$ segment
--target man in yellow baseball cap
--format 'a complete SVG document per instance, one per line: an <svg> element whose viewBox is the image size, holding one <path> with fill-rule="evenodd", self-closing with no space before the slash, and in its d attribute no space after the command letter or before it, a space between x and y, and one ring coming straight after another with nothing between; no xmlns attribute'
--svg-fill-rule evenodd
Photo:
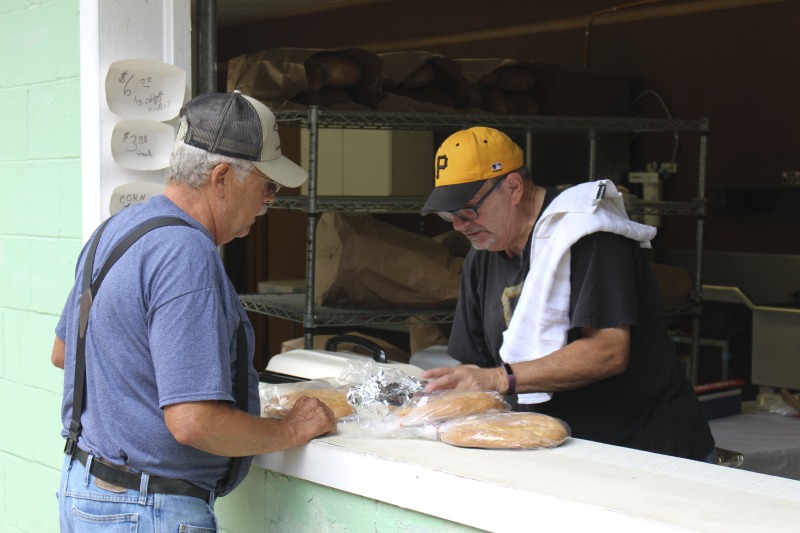
<svg viewBox="0 0 800 533"><path fill-rule="evenodd" d="M435 186L421 212L438 214L471 241L472 247L463 263L460 293L447 352L461 365L426 370L421 377L429 381L425 389L495 390L505 395L515 410L542 412L566 421L574 437L697 460L714 461L714 441L698 400L682 371L670 336L658 288L645 252L656 229L629 220L620 193L609 179L583 183L561 191L537 186L524 162L523 151L505 134L493 128L475 127L454 133L441 144L435 158Z"/></svg>

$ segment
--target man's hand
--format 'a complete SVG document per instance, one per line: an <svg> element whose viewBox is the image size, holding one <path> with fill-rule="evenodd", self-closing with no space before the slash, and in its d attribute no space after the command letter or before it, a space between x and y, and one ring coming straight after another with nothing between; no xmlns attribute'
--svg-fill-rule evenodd
<svg viewBox="0 0 800 533"><path fill-rule="evenodd" d="M337 420L332 410L325 404L318 399L304 396L296 401L288 415L283 418L284 423L295 428L298 433L298 438L307 441L315 437L335 432L337 427Z"/></svg>
<svg viewBox="0 0 800 533"><path fill-rule="evenodd" d="M501 368L481 368L474 365L459 365L451 367L445 367L426 370L419 376L423 379L429 380L425 387L426 393L441 389L454 389L460 391L468 391L491 390L503 393L507 388L507 381L505 370Z"/></svg>

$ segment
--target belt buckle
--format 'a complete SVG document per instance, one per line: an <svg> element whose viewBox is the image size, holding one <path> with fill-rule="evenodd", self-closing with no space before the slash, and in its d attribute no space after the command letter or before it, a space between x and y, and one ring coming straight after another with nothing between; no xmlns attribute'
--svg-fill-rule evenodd
<svg viewBox="0 0 800 533"><path fill-rule="evenodd" d="M97 487L111 492L118 493L124 493L128 491L128 488L117 485L111 483L101 479L95 476L95 483ZM97 457L94 460L101 462L107 465L112 466L130 471L130 469L126 466L121 467L116 465L112 465L108 462L101 458Z"/></svg>

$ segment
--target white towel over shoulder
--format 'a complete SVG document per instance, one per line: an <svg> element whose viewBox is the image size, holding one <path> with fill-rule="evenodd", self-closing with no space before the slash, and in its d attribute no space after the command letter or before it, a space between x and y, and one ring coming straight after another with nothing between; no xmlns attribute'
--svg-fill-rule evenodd
<svg viewBox="0 0 800 533"><path fill-rule="evenodd" d="M577 185L564 191L555 198L544 212L534 228L531 247L531 266L500 350L501 359L509 363L528 361L543 357L565 346L570 323L570 247L581 238L594 232L612 232L640 242L642 247L650 247L650 241L656 234L655 228L631 221L625 210L621 194L610 180L602 180ZM519 394L518 401L523 404L541 403L552 398L549 392Z"/></svg>

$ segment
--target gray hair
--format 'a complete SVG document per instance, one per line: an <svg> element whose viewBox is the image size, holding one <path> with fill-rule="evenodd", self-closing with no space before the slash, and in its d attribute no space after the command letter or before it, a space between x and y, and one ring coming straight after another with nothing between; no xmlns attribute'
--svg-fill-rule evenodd
<svg viewBox="0 0 800 533"><path fill-rule="evenodd" d="M248 171L255 170L251 162L246 160L209 152L202 149L186 144L179 139L174 144L170 160L170 175L168 179L168 183L181 183L195 189L199 188L206 184L212 171L217 165L226 163L234 168L236 177L241 181L245 179Z"/></svg>
<svg viewBox="0 0 800 533"><path fill-rule="evenodd" d="M524 166L512 172L516 172L520 174L523 178L523 180L530 181L532 180L532 173L529 167L525 166Z"/></svg>

